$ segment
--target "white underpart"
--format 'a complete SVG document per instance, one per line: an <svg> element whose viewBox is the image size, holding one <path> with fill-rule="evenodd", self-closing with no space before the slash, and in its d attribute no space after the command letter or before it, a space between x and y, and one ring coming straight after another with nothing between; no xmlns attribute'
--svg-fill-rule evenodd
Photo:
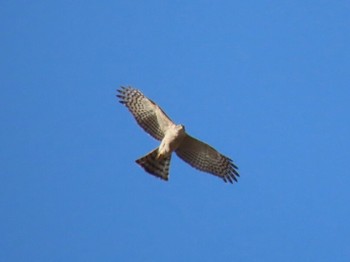
<svg viewBox="0 0 350 262"><path fill-rule="evenodd" d="M179 147L182 141L186 134L182 126L178 125L171 125L173 126L169 127L165 134L164 138L162 140L158 150L158 157L164 157L168 156L175 150Z"/></svg>

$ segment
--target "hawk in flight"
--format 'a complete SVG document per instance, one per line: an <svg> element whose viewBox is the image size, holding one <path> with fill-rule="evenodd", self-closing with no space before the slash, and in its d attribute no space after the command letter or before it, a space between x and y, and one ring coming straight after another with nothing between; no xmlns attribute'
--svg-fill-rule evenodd
<svg viewBox="0 0 350 262"><path fill-rule="evenodd" d="M160 146L150 152L146 155L136 160L136 163L140 165L144 170L151 174L164 180L168 180L170 163L173 151L183 160L195 168L222 178L226 182L233 183L234 180L237 181L238 173L238 167L233 163L231 159L221 154L212 147L205 143L187 134L183 125L176 125L156 103L146 97L138 90L131 87L121 87L117 96L120 100L120 103L124 104L132 114L140 126L149 134L156 139L160 141Z"/></svg>

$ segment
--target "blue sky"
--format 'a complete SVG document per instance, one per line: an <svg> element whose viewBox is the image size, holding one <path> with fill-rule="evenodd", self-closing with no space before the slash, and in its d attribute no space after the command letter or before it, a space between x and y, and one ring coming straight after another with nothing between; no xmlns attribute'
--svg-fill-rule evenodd
<svg viewBox="0 0 350 262"><path fill-rule="evenodd" d="M0 6L1 53L0 66L1 103L0 192L0 261L350 261L350 224L349 161L350 67L350 1L249 1L1 1ZM175 122L184 124L190 134L210 144L233 159L240 169L241 176L237 184L230 185L215 177L196 170L173 156L169 182L163 182L146 173L133 161L158 146L157 142L140 129L129 113L115 98L116 90L120 85L133 85L161 106Z"/></svg>

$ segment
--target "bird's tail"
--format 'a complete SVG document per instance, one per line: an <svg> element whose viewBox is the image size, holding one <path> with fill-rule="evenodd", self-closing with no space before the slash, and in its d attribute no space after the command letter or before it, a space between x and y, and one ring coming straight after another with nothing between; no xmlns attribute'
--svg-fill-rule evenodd
<svg viewBox="0 0 350 262"><path fill-rule="evenodd" d="M152 151L146 155L136 160L136 163L140 165L143 169L152 175L153 175L167 181L168 179L169 169L171 157L171 153L170 155L165 157L158 154L158 148L157 148Z"/></svg>

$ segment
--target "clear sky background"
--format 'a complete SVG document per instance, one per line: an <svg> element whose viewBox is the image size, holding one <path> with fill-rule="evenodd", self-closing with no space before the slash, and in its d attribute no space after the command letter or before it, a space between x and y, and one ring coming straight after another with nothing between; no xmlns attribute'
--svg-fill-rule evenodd
<svg viewBox="0 0 350 262"><path fill-rule="evenodd" d="M350 261L350 139L350 1L276 1L129 1L1 1L0 6L0 76L1 99L0 194L0 261L263 261ZM115 94L119 85L132 85L162 106L175 123L183 123L190 134L210 144L233 159L240 169L241 177L236 185L227 184L215 177L198 171L173 156L169 182L164 182L144 172L134 161L159 145L139 127L125 107L118 103Z"/></svg>

